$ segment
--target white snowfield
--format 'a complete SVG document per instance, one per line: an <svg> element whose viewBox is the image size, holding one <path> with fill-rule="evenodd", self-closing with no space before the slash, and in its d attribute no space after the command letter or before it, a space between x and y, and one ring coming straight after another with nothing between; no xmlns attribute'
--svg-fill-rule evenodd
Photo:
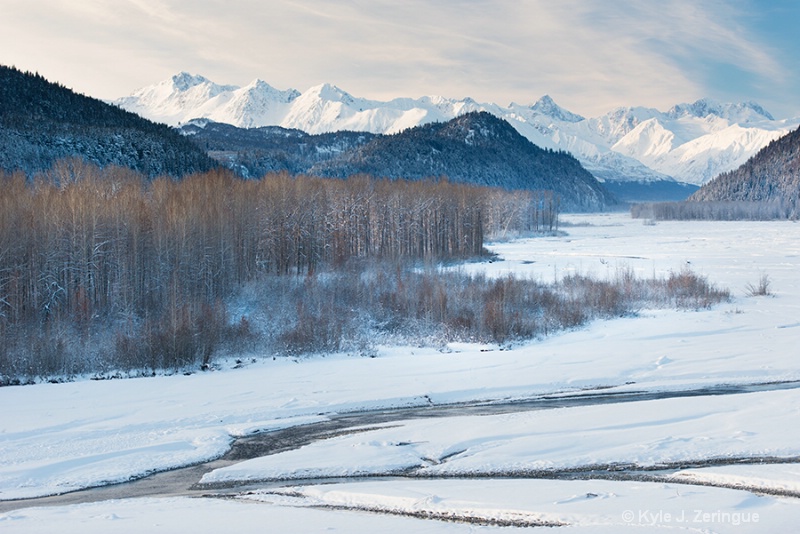
<svg viewBox="0 0 800 534"><path fill-rule="evenodd" d="M572 272L613 276L618 269L632 269L643 276L662 275L688 267L733 292L733 301L700 311L641 310L637 316L594 322L585 328L510 347L453 344L448 347L383 347L375 359L343 354L294 360L262 358L244 368L175 376L0 388L0 501L49 494L117 481L220 456L236 436L320 420L340 412L374 408L587 393L598 387L607 392L684 390L713 385L800 381L800 224L789 222L660 222L654 226L618 214L567 216L566 236L511 241L491 246L505 261L467 264L460 269L533 277L548 281ZM579 468L600 464L678 465L716 459L763 458L766 462L672 470L659 482L576 480L455 479L433 480L385 479L257 492L246 501L178 498L136 499L47 508L28 508L0 514L1 532L140 532L144 530L218 532L222 529L249 532L318 532L333 529L348 531L468 532L478 528L490 531L509 520L513 524L564 523L566 532L791 532L800 519L800 498L753 494L752 488L796 492L800 489L800 469L796 463L770 463L771 459L800 457L800 388L733 395L679 398L484 416L463 416L397 422L321 441L299 449L236 464L207 474L204 482L390 473L410 468L426 475L460 475ZM750 297L746 287L767 274L773 295ZM469 518L470 524L440 520L449 517ZM308 509L321 503L334 509Z"/></svg>

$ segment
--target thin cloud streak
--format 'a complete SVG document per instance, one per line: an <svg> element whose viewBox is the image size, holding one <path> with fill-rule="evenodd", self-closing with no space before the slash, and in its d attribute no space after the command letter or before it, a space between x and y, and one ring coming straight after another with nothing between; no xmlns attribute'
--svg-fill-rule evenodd
<svg viewBox="0 0 800 534"><path fill-rule="evenodd" d="M626 0L612 3L576 0L555 3L544 0L447 0L367 1L289 0L224 2L219 0L123 0L111 3L103 0L41 1L0 0L6 5L0 27L0 62L38 71L77 90L105 98L118 97L184 70L204 75L220 83L246 84L257 76L280 89L292 87L302 90L329 81L356 95L376 99L437 94L450 97L472 97L480 101L531 103L546 93L571 110L591 117L621 105L644 105L663 109L681 101L731 94L735 84L718 78L719 72L736 71L740 89L760 90L760 94L732 94L742 100L782 101L777 91L792 88L797 78L772 47L747 27L749 0L665 0L657 4ZM792 99L782 98L788 110Z"/></svg>

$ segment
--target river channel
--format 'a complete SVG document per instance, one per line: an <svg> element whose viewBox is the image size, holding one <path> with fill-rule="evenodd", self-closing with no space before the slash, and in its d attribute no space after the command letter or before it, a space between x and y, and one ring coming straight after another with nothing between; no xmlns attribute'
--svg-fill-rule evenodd
<svg viewBox="0 0 800 534"><path fill-rule="evenodd" d="M494 415L527 411L645 401L673 398L747 394L757 392L800 388L800 381L759 384L721 385L682 391L631 391L619 392L603 390L566 394L546 395L520 400L426 406L329 414L327 420L243 437L235 440L227 453L221 457L204 463L161 472L126 482L84 489L59 495L0 502L0 513L35 506L69 505L125 498L191 496L229 496L253 490L286 486L309 485L399 478L395 472L382 476L312 479L275 480L217 485L202 485L198 482L208 472L246 460L296 449L317 441L344 434L368 430L370 426L413 419L478 415ZM518 478L643 480L665 481L670 474L679 469L727 464L766 463L800 463L800 458L731 458L723 461L698 459L692 462L646 468L623 464L599 465L567 470L507 473L489 473L475 476ZM763 489L759 492L800 497L790 492L770 492ZM405 478L414 477L414 471L401 474Z"/></svg>

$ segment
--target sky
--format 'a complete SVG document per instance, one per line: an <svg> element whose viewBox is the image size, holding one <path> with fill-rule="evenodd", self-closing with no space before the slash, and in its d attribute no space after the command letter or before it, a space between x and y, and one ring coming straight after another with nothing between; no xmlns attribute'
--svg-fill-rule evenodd
<svg viewBox="0 0 800 534"><path fill-rule="evenodd" d="M565 109L587 116L598 116L620 106L646 106L666 110L675 104L708 97L725 102L757 101L777 118L800 117L800 42L795 31L800 23L800 1L785 0L415 0L0 0L0 63L37 73L82 93L107 100L121 97L183 71L199 74L221 84L245 85L258 77L280 90L292 88L302 91L321 83L332 83L355 96L379 100L437 95L453 98L470 97L482 102L531 104L547 93Z"/></svg>

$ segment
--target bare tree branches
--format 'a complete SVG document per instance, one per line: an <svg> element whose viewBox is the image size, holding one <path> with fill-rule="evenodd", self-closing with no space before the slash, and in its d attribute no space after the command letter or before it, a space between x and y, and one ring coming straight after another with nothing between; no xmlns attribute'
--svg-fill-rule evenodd
<svg viewBox="0 0 800 534"><path fill-rule="evenodd" d="M131 359L148 361L154 367L177 367L197 361L208 363L217 341L211 333L224 321L222 302L243 284L266 275L311 275L321 268L336 268L361 260L437 260L481 255L486 233L525 231L553 225L558 211L551 193L515 192L437 181L378 180L362 175L343 180L273 174L258 180L242 180L227 171L217 170L177 180L162 177L150 182L130 170L114 167L101 168L77 159L57 163L52 170L29 181L21 174L0 177L0 334L11 329L32 331L54 341L54 332L65 339L85 343L94 335L116 332L116 350L138 355Z"/></svg>

